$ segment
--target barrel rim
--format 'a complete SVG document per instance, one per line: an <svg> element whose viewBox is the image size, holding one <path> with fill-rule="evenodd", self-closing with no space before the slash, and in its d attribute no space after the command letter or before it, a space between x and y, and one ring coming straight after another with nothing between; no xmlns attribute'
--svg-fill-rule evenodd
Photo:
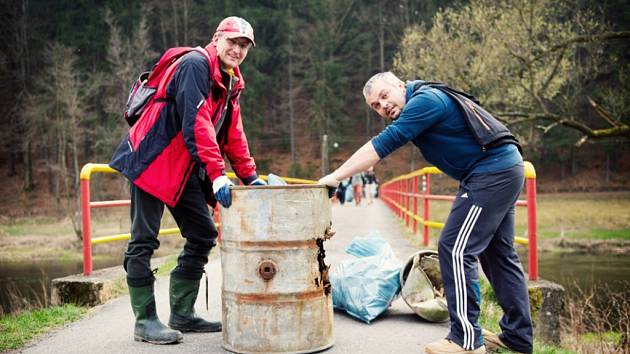
<svg viewBox="0 0 630 354"><path fill-rule="evenodd" d="M331 336L329 342L321 346L313 348L298 349L297 351L290 351L274 352L274 354L296 354L313 353L323 351L335 345L335 340L334 336ZM222 347L228 351L235 353L248 354L261 354L268 353L268 351L257 351L253 350L241 349L231 345L224 340L222 343Z"/></svg>
<svg viewBox="0 0 630 354"><path fill-rule="evenodd" d="M233 190L254 190L277 189L322 189L327 187L323 185L305 184L292 184L290 185L273 186L265 185L262 186L258 185L254 186L250 185L246 186L231 186L230 188Z"/></svg>

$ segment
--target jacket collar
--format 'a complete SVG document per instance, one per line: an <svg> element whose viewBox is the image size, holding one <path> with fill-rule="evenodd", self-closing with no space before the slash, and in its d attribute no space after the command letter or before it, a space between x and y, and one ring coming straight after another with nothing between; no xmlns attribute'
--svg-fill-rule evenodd
<svg viewBox="0 0 630 354"><path fill-rule="evenodd" d="M215 44L211 42L205 48L208 53L210 57L212 62L210 64L212 80L218 84L222 88L226 89L224 85L223 85L221 73L220 60L217 54L217 50ZM245 86L245 82L241 74L239 67L235 67L234 70L235 77L239 79L235 84L233 90L242 90Z"/></svg>
<svg viewBox="0 0 630 354"><path fill-rule="evenodd" d="M407 102L411 99L418 88L422 86L419 86L426 81L422 80L414 80L412 81L407 81L406 84L406 89L405 94L406 102Z"/></svg>

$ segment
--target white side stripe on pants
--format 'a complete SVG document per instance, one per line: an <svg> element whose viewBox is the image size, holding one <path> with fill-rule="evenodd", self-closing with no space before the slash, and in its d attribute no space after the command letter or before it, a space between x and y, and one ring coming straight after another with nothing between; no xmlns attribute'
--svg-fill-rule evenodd
<svg viewBox="0 0 630 354"><path fill-rule="evenodd" d="M481 212L482 208L477 206L473 205L469 211L458 233L452 252L452 264L453 268L456 298L456 311L462 327L464 340L463 347L469 350L473 350L475 341L474 333L474 329L467 317L467 292L465 275L464 270L464 262L463 255L468 239Z"/></svg>

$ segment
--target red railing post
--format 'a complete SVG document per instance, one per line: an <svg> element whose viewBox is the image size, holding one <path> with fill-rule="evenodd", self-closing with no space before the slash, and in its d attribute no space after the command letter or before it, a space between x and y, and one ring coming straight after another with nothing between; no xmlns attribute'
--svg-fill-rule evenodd
<svg viewBox="0 0 630 354"><path fill-rule="evenodd" d="M412 190L413 196L412 195L413 211L413 216L414 214L413 223L413 231L414 237L417 232L417 222L416 215L417 217L418 196L417 198L418 190L418 177L417 175L413 177L413 186Z"/></svg>
<svg viewBox="0 0 630 354"><path fill-rule="evenodd" d="M426 223L429 219L430 215L429 210L429 199L428 197L430 193L430 175L426 173L423 177L423 188L424 192L423 211L423 245L428 247L429 241L429 228Z"/></svg>
<svg viewBox="0 0 630 354"><path fill-rule="evenodd" d="M527 207L528 213L528 271L530 280L538 280L538 268L537 245L537 207L536 184L536 179L535 178L526 178Z"/></svg>
<svg viewBox="0 0 630 354"><path fill-rule="evenodd" d="M411 181L408 177L405 180L405 208L407 212L405 214L405 227L406 225L408 229L409 227L409 222L410 220L409 215L409 211L411 211L411 197L409 194L411 191Z"/></svg>
<svg viewBox="0 0 630 354"><path fill-rule="evenodd" d="M80 183L81 195L80 199L81 203L82 231L83 253L83 274L87 276L91 275L93 268L92 259L91 236L91 217L90 194L90 179L80 179Z"/></svg>
<svg viewBox="0 0 630 354"><path fill-rule="evenodd" d="M402 211L402 186L402 180L398 180L400 181L396 182L397 186L397 190L398 196L396 202L397 204L398 202L398 217L402 219L405 215Z"/></svg>

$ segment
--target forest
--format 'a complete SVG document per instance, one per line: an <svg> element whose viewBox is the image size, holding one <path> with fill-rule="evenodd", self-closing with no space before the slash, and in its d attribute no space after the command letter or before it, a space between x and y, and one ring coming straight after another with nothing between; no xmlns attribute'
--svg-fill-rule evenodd
<svg viewBox="0 0 630 354"><path fill-rule="evenodd" d="M625 1L549 0L446 0L375 0L233 1L210 0L73 0L3 0L1 10L0 96L4 104L0 106L2 179L19 180L17 194L44 193L59 201L77 195L79 170L86 162L106 162L128 128L122 116L130 84L141 71L149 70L166 48L208 44L220 19L232 15L242 16L254 26L256 44L241 67L247 86L241 100L244 125L260 172L314 179L331 166L322 166L322 150L345 157L385 127L385 122L368 109L360 92L367 78L380 71L392 71L402 78L441 81L477 96L483 105L515 132L525 148L525 158L562 179L583 169L600 169L604 180L623 179L629 170L630 140L630 8ZM389 166L383 177L409 172L409 163ZM419 168L423 161L417 154L408 157L419 161L410 165Z"/></svg>

